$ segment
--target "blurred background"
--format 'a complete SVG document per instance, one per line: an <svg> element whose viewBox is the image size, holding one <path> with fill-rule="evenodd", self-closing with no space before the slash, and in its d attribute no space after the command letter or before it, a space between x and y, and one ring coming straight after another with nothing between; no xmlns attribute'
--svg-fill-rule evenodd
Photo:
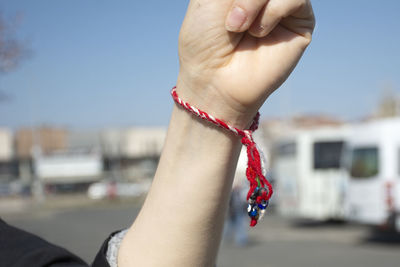
<svg viewBox="0 0 400 267"><path fill-rule="evenodd" d="M0 216L8 222L66 247L90 263L104 239L113 231L129 226L137 214L152 180L162 149L172 103L169 93L176 80L178 69L177 39L188 1L117 1L95 0L82 1L20 0L0 0ZM243 179L246 163L242 155L238 165L218 266L398 266L400 258L400 63L400 25L398 1L331 1L313 0L317 22L313 41L298 66L285 84L271 96L261 110L262 122L256 137L267 157L268 177L274 184L275 192L265 219L255 228L249 230L242 196L247 187Z"/></svg>

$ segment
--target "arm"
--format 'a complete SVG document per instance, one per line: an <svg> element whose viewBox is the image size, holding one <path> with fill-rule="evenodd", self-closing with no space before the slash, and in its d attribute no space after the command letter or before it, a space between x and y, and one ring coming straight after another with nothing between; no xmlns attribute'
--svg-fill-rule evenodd
<svg viewBox="0 0 400 267"><path fill-rule="evenodd" d="M216 117L220 118L239 128L246 128L250 123L252 118L265 100L289 75L309 43L314 25L314 19L310 3L306 0L272 0L268 1L252 0L221 0L217 1L203 0L191 0L181 31L179 44L180 68L177 87L181 98ZM118 258L118 267L139 266L214 266L221 237L224 217L232 184L233 175L240 149L240 139L226 131L199 120L187 112L175 106L173 110L166 140L154 181L140 213L122 242ZM235 6L240 6L239 12L231 13Z"/></svg>

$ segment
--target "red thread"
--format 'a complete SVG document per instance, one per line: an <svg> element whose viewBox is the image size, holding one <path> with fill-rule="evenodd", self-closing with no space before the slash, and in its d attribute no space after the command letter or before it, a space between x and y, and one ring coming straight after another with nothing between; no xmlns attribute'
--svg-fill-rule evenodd
<svg viewBox="0 0 400 267"><path fill-rule="evenodd" d="M246 171L246 176L249 182L250 186L247 196L247 201L259 185L263 188L267 187L267 191L262 192L262 194L256 198L256 203L260 204L262 200L267 202L270 198L273 192L272 186L263 174L260 154L252 136L253 132L258 129L260 114L258 111L251 125L248 130L242 130L232 126L221 120L212 116L201 110L196 108L178 97L175 85L171 92L174 101L186 110L195 115L214 124L230 131L241 137L242 144L246 146L247 150L248 164ZM255 226L258 220L252 217L251 220L250 226Z"/></svg>

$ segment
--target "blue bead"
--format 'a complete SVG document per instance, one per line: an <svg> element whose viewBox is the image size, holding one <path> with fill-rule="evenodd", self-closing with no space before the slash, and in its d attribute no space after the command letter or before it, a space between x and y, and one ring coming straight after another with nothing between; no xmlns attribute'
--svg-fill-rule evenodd
<svg viewBox="0 0 400 267"><path fill-rule="evenodd" d="M262 204L258 204L258 206L260 209L264 209L268 206Z"/></svg>
<svg viewBox="0 0 400 267"><path fill-rule="evenodd" d="M255 209L251 211L250 216L255 217L257 214L257 209L256 211Z"/></svg>

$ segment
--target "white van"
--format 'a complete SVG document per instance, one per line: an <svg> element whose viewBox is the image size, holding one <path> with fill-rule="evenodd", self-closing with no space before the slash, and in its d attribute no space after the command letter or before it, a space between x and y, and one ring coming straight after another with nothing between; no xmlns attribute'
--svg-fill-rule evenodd
<svg viewBox="0 0 400 267"><path fill-rule="evenodd" d="M348 156L349 181L347 203L346 208L349 219L367 224L394 227L397 220L397 229L400 230L400 220L399 216L400 206L400 118L393 118L363 123L354 127L348 143Z"/></svg>
<svg viewBox="0 0 400 267"><path fill-rule="evenodd" d="M276 182L276 193L278 211L283 215L301 219L324 220L332 219L343 220L345 215L344 210L344 201L346 186L346 172L341 163L343 150L348 134L348 129L345 125L338 127L330 127L316 128L304 130L297 130L283 138L278 142L273 159L273 176Z"/></svg>

